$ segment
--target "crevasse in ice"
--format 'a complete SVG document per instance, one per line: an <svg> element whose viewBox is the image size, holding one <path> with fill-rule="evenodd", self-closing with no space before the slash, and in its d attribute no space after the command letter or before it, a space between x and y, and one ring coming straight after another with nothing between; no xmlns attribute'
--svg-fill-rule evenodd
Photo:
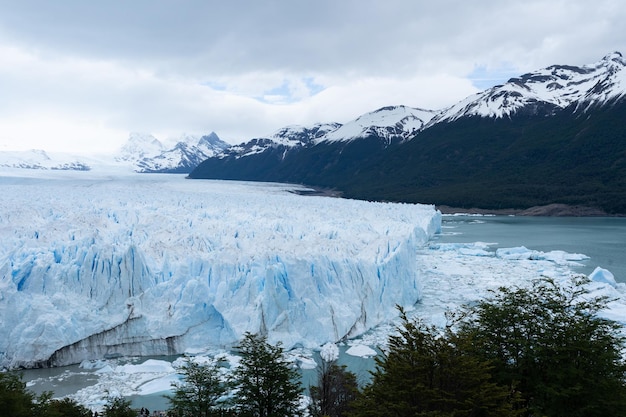
<svg viewBox="0 0 626 417"><path fill-rule="evenodd" d="M245 331L266 333L270 342L281 342L287 347L311 347L357 335L396 315L396 305L411 306L421 297L416 252L440 228L441 216L432 206L368 202L293 194L294 186L189 180L177 175L106 175L48 172L45 178L0 177L0 366L59 365L112 356L170 354L201 347L227 347L237 342Z"/></svg>

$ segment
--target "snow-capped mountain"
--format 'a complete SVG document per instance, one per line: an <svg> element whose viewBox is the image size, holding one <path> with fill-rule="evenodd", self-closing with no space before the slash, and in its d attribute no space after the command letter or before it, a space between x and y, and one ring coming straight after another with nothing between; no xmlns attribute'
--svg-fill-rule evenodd
<svg viewBox="0 0 626 417"><path fill-rule="evenodd" d="M188 173L196 167L200 162L221 152L231 145L221 140L213 131L210 135L198 136L183 134L179 139L163 142L150 134L138 133L130 133L127 141L115 155L74 155L63 153L49 153L43 150L17 151L0 151L0 167L13 168L88 171L97 166L99 170L114 169L130 169L137 172Z"/></svg>
<svg viewBox="0 0 626 417"><path fill-rule="evenodd" d="M189 174L190 178L207 178L290 182L335 189L352 198L445 204L459 207L506 208L528 208L534 205L561 204L580 204L614 213L626 213L626 203L620 203L626 196L626 189L619 179L626 176L624 137L626 127L622 122L626 112L626 60L616 51L593 64L581 66L555 65L510 79L507 83L491 88L440 111L421 110L402 106L382 108L344 124L309 142L277 140L273 138L252 141L232 148L214 158L209 158Z"/></svg>
<svg viewBox="0 0 626 417"><path fill-rule="evenodd" d="M204 160L214 156L231 146L223 141L213 131L211 134L200 137L189 135L183 135L170 149L166 149L162 146L158 147L159 142L149 141L146 147L136 146L136 151L131 159L125 159L132 161L137 172L158 172L181 173L188 173ZM131 136L128 143L124 146L123 150L127 149L127 145L131 142L133 147L139 143Z"/></svg>
<svg viewBox="0 0 626 417"><path fill-rule="evenodd" d="M135 163L145 158L152 158L159 155L165 150L162 142L152 135L138 132L131 132L127 141L121 148L118 155L114 158L118 161L123 161Z"/></svg>
<svg viewBox="0 0 626 417"><path fill-rule="evenodd" d="M262 153L266 151L282 147L289 149L314 146L324 142L346 142L359 139L375 137L382 143L388 145L392 143L409 139L419 132L435 115L435 111L420 109L401 105L399 106L388 106L362 115L356 119L344 124L336 123L316 124L310 127L294 125L284 127L265 137L255 138L246 142L232 146L215 156L219 158L240 158Z"/></svg>
<svg viewBox="0 0 626 417"><path fill-rule="evenodd" d="M77 157L72 155L61 153L54 153L50 154L42 150L32 150L28 151L0 151L0 167L13 168L18 168L52 170L78 170L83 171L91 169L89 164Z"/></svg>
<svg viewBox="0 0 626 417"><path fill-rule="evenodd" d="M435 116L428 127L437 123L450 122L461 118L474 116L496 118L508 117L521 112L530 115L550 115L560 110L573 106L576 111L583 111L590 106L606 104L622 98L626 95L626 60L618 51L606 56L595 64L582 66L555 65L511 79L503 85L493 87L463 100Z"/></svg>
<svg viewBox="0 0 626 417"><path fill-rule="evenodd" d="M435 111L409 107L400 105L401 106L388 106L363 115L352 121L340 126L317 139L317 143L324 141L346 141L370 137L377 137L388 144L399 141L404 141L412 138L436 115Z"/></svg>
<svg viewBox="0 0 626 417"><path fill-rule="evenodd" d="M253 139L248 142L233 146L218 157L232 156L241 157L261 153L266 149L282 145L290 147L315 145L325 141L347 141L374 136L389 144L393 142L410 140L420 132L438 123L451 122L464 117L502 118L521 113L529 115L548 115L571 106L577 111L582 111L591 106L614 102L626 96L626 59L618 52L612 52L594 64L579 67L568 65L555 65L510 79L507 83L493 87L471 96L448 108L440 110L428 110L403 106L388 106L365 114L345 124L334 123L310 127L294 126L286 127L267 137Z"/></svg>
<svg viewBox="0 0 626 417"><path fill-rule="evenodd" d="M228 158L226 157L239 158L249 156L261 153L269 149L276 148L280 146L287 148L293 148L306 146L323 137L341 126L339 123L329 123L327 124L316 124L311 127L307 127L296 125L287 126L280 129L266 137L255 138L243 143L231 146L216 156L218 158Z"/></svg>

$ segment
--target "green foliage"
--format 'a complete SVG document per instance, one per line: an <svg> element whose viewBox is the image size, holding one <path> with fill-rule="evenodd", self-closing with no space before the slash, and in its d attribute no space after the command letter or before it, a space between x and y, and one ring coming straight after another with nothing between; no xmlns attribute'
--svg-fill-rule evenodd
<svg viewBox="0 0 626 417"><path fill-rule="evenodd" d="M516 384L527 404L531 415L575 417L614 416L626 415L626 365L621 354L624 341L618 332L619 327L617 323L598 317L596 313L607 305L606 297L591 297L585 287L588 282L586 277L573 278L571 285L563 287L548 279L539 280L530 288L500 288L491 299L482 301L469 310L469 317L461 326L460 334L465 338L472 341L473 354L493 364L492 374L497 382L504 385Z"/></svg>
<svg viewBox="0 0 626 417"><path fill-rule="evenodd" d="M355 374L346 370L346 367L337 365L335 361L328 362L323 360L318 372L318 385L310 388L311 403L309 407L309 411L312 417L323 417L321 416L335 417L346 416L350 405L357 397L358 391L358 386Z"/></svg>
<svg viewBox="0 0 626 417"><path fill-rule="evenodd" d="M26 384L21 381L21 377L15 373L0 372L0 409L4 415L15 417L31 417L34 412L34 394L26 389Z"/></svg>
<svg viewBox="0 0 626 417"><path fill-rule="evenodd" d="M52 400L52 392L45 392L38 396L26 389L26 384L21 380L21 376L14 373L0 372L0 415L4 416L21 417L91 417L91 411L82 406L70 399Z"/></svg>
<svg viewBox="0 0 626 417"><path fill-rule="evenodd" d="M418 321L410 321L401 309L402 324L398 329L398 334L389 337L389 351L381 358L376 359L377 364L372 381L353 405L353 417L396 416L499 416L517 416L521 412L515 409L516 397L510 386L502 386L492 382L489 363L468 353L466 347L469 342L449 332L443 334L433 327L429 327Z"/></svg>
<svg viewBox="0 0 626 417"><path fill-rule="evenodd" d="M110 397L104 407L103 414L104 417L136 417L138 412L130 408L131 401L123 399L122 397Z"/></svg>
<svg viewBox="0 0 626 417"><path fill-rule="evenodd" d="M90 410L71 399L66 398L59 400L51 400L47 405L47 413L44 415L47 417L92 417L92 414Z"/></svg>
<svg viewBox="0 0 626 417"><path fill-rule="evenodd" d="M220 379L219 365L217 363L201 364L188 359L184 365L178 370L183 376L183 382L173 384L174 392L174 396L168 396L171 406L170 411L170 415L178 417L205 417L221 415L223 411L219 409L220 402L223 402L223 398L226 392L226 386Z"/></svg>
<svg viewBox="0 0 626 417"><path fill-rule="evenodd" d="M241 416L264 417L287 417L300 415L299 400L302 390L298 381L299 374L284 357L284 352L280 344L274 346L269 344L263 336L246 333L238 348L242 358L239 367L235 369L233 376L234 394L235 405Z"/></svg>

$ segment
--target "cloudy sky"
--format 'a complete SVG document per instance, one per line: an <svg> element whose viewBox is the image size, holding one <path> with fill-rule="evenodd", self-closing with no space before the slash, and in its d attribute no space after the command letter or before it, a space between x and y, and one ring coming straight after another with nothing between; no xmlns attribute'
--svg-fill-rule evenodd
<svg viewBox="0 0 626 417"><path fill-rule="evenodd" d="M187 134L216 133L227 142L238 143L251 138L266 135L285 125L335 121L343 123L382 106L400 104L431 109L444 108L471 94L514 76L553 64L590 65L612 51L626 52L626 4L621 0L477 0L471 1L429 0L228 0L119 0L96 1L72 0L0 0L0 150L44 149L50 151L93 152L113 151L123 145L130 132L146 132L164 140Z"/></svg>

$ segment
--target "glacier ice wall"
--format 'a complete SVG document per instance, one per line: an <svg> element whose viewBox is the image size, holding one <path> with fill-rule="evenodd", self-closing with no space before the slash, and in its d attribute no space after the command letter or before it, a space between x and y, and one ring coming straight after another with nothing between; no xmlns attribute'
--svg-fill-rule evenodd
<svg viewBox="0 0 626 417"><path fill-rule="evenodd" d="M266 333L270 342L282 342L287 347L300 346L311 347L357 335L396 315L395 305L412 306L420 297L416 250L440 229L441 216L432 206L367 202L314 196L300 196L290 192L291 185L189 180L177 175L101 175L81 173L46 173L48 179L8 177L0 175L0 365L5 367L62 365L88 359L122 355L176 354L190 348L227 347L237 342L245 331Z"/></svg>

